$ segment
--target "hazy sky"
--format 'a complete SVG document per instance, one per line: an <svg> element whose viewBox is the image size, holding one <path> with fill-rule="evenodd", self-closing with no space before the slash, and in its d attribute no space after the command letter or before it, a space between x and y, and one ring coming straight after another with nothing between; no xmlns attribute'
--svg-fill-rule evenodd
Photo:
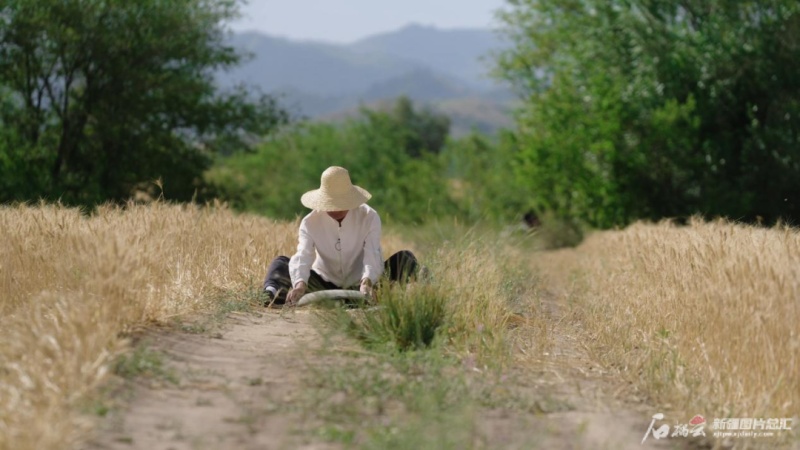
<svg viewBox="0 0 800 450"><path fill-rule="evenodd" d="M498 26L493 13L504 5L505 0L248 0L241 8L242 18L230 25L235 31L256 30L266 33L295 39L318 40L345 43L351 42L372 34L395 30L413 22L425 25L432 25L442 28L453 28L472 27L493 28Z"/></svg>

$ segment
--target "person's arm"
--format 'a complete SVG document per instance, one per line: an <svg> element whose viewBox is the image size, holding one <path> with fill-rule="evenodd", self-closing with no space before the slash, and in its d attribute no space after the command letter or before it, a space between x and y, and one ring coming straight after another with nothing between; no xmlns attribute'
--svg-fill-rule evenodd
<svg viewBox="0 0 800 450"><path fill-rule="evenodd" d="M296 253L291 258L289 264L289 271L293 289L287 294L287 301L291 304L295 303L305 293L310 273L311 267L315 259L315 245L313 240L308 232L306 221L301 222L299 230L298 244Z"/></svg>
<svg viewBox="0 0 800 450"><path fill-rule="evenodd" d="M361 278L362 282L362 287L366 284L370 287L376 284L383 272L384 266L380 241L381 241L381 222L378 214L373 214L369 229L364 242L364 267Z"/></svg>

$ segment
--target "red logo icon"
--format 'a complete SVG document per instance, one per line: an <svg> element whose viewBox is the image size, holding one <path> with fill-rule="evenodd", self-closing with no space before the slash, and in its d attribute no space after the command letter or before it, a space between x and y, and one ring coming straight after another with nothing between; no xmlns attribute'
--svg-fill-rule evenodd
<svg viewBox="0 0 800 450"><path fill-rule="evenodd" d="M705 423L706 421L703 416L699 415L696 415L691 419L690 424L695 425L699 425Z"/></svg>

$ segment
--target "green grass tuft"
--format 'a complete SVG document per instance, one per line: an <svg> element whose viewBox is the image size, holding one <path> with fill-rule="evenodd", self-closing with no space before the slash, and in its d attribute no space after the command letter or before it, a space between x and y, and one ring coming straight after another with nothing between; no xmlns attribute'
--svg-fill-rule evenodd
<svg viewBox="0 0 800 450"><path fill-rule="evenodd" d="M176 375L170 370L164 366L164 354L149 348L145 341L136 347L131 353L120 356L115 362L113 366L114 373L124 378L129 379L142 376L155 377L162 378L174 384L179 382Z"/></svg>
<svg viewBox="0 0 800 450"><path fill-rule="evenodd" d="M379 291L377 306L346 310L339 310L338 319L344 321L347 331L370 348L390 347L398 351L419 350L429 348L434 345L450 319L451 315L447 307L445 296L428 286L418 286L414 289L408 289L404 286L388 286Z"/></svg>
<svg viewBox="0 0 800 450"><path fill-rule="evenodd" d="M203 315L199 317L194 317L191 321L183 322L188 318L182 317L175 318L174 325L183 332L193 334L203 334L211 332L218 328L221 323L233 312L252 312L263 304L264 299L259 289L221 291L212 297L210 301L208 311Z"/></svg>

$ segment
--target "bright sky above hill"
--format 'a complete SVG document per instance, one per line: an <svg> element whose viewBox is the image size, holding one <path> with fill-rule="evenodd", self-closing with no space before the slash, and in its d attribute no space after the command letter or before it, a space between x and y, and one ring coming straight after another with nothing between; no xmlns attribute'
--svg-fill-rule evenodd
<svg viewBox="0 0 800 450"><path fill-rule="evenodd" d="M504 6L506 0L248 0L241 8L242 17L230 26L236 31L254 30L273 35L299 40L318 40L339 43L349 43L373 34L397 30L411 23L447 28L495 28L499 25L493 13Z"/></svg>

